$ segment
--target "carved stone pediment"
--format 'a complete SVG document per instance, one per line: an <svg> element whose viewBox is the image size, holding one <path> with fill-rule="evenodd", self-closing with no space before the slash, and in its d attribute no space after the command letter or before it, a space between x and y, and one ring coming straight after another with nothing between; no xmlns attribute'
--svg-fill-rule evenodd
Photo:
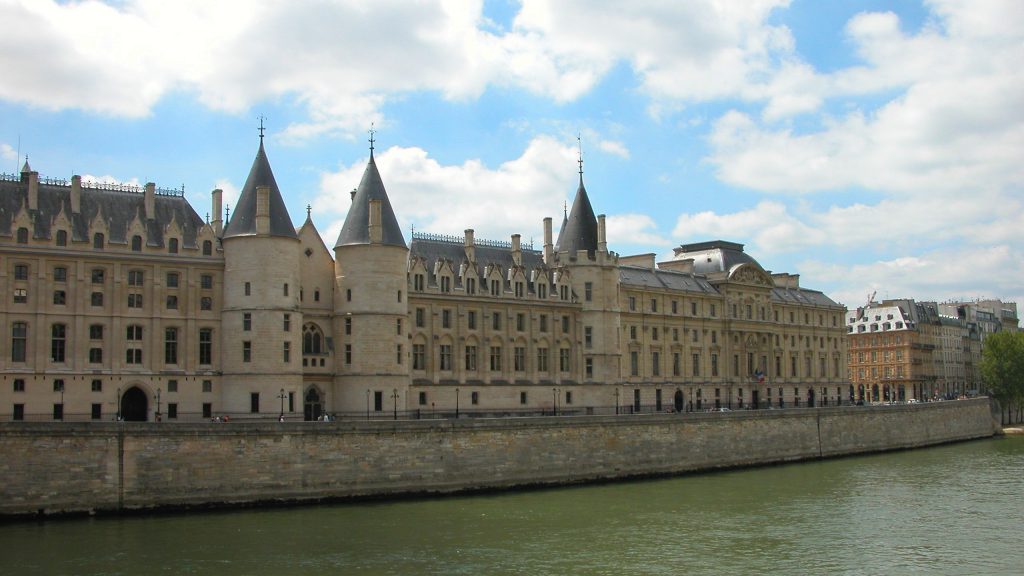
<svg viewBox="0 0 1024 576"><path fill-rule="evenodd" d="M774 283L768 275L752 266L748 265L741 265L730 274L729 281L774 288Z"/></svg>

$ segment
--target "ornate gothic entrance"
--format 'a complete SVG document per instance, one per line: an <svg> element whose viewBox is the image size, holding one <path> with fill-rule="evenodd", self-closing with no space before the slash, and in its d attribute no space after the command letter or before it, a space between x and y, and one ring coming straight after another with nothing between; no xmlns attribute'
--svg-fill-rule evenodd
<svg viewBox="0 0 1024 576"><path fill-rule="evenodd" d="M304 400L304 419L307 421L317 420L323 413L323 400L317 389L311 387L306 393Z"/></svg>
<svg viewBox="0 0 1024 576"><path fill-rule="evenodd" d="M121 418L125 421L147 421L148 417L148 400L145 392L139 388L133 386L124 392L120 400L120 412Z"/></svg>

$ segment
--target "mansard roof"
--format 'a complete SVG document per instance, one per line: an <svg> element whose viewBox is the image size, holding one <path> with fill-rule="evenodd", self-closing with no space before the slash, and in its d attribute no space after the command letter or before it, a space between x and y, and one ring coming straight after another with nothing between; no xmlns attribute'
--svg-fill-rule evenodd
<svg viewBox="0 0 1024 576"><path fill-rule="evenodd" d="M410 256L424 259L428 264L428 283L432 285L436 283L432 265L439 260L450 260L456 272L466 260L465 245L451 238L417 234L412 238L410 246ZM477 267L477 277L482 279L486 265L494 264L500 267L504 272L513 267L514 263L511 246L501 242L493 242L478 240L474 245L474 254ZM526 270L528 279L532 270L544 268L543 253L527 248L520 249L522 267ZM461 285L461 278L456 278L456 285Z"/></svg>
<svg viewBox="0 0 1024 576"><path fill-rule="evenodd" d="M652 269L643 267L622 266L618 269L621 285L686 292L699 292L717 294L718 290L703 276L677 271Z"/></svg>
<svg viewBox="0 0 1024 576"><path fill-rule="evenodd" d="M568 252L572 257L580 250L586 250L591 254L597 250L598 240L598 230L597 221L583 182L581 174L578 188L571 211L560 232L556 252Z"/></svg>
<svg viewBox="0 0 1024 576"><path fill-rule="evenodd" d="M794 288L776 287L771 290L771 297L773 301L785 304L795 304L810 305L830 307L843 307L820 291L801 288Z"/></svg>
<svg viewBox="0 0 1024 576"><path fill-rule="evenodd" d="M693 266L694 272L702 274L728 273L736 266L740 264L752 264L762 271L764 270L756 260L743 251L743 244L718 240L687 244L674 249L674 260L693 259Z"/></svg>
<svg viewBox="0 0 1024 576"><path fill-rule="evenodd" d="M197 247L196 238L204 222L182 195L176 191L157 191L154 200L154 218L147 219L145 213L145 196L142 189L126 185L85 183L81 191L79 213L73 214L70 201L71 185L61 180L40 179L38 187L38 210L27 210L28 182L24 180L0 180L0 234L13 234L12 223L24 206L33 222L31 233L35 239L52 239L55 232L52 225L61 211L71 224L70 235L72 241L84 242L91 241L89 226L98 215L107 225L107 242L127 244L130 225L137 217L144 226L146 246L161 247L165 244L164 231L173 220L182 231L182 246Z"/></svg>
<svg viewBox="0 0 1024 576"><path fill-rule="evenodd" d="M381 205L382 244L407 248L406 244L379 173L371 150L370 157L362 178L354 196L344 223L334 248L346 245L370 244L369 226L370 200L379 200Z"/></svg>
<svg viewBox="0 0 1024 576"><path fill-rule="evenodd" d="M259 149L230 219L223 231L223 238L256 234L256 189L261 186L267 186L270 192L269 205L270 235L292 238L298 238L267 158L261 137Z"/></svg>

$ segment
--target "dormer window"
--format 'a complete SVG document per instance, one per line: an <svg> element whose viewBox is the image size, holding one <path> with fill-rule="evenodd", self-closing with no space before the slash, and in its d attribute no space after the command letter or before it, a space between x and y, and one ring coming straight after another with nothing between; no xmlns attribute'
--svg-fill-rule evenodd
<svg viewBox="0 0 1024 576"><path fill-rule="evenodd" d="M414 291L424 291L425 279L423 274L416 274L413 276L414 282Z"/></svg>
<svg viewBox="0 0 1024 576"><path fill-rule="evenodd" d="M135 252L140 252L142 249L142 237L139 235L134 235L131 240L131 250Z"/></svg>
<svg viewBox="0 0 1024 576"><path fill-rule="evenodd" d="M28 244L28 229L24 227L20 227L22 228L18 228L16 235L16 242L19 244Z"/></svg>
<svg viewBox="0 0 1024 576"><path fill-rule="evenodd" d="M101 250L104 248L105 238L103 233L95 233L93 239L93 245L94 249Z"/></svg>
<svg viewBox="0 0 1024 576"><path fill-rule="evenodd" d="M491 280L491 295L496 296L500 296L501 292L501 284L499 280Z"/></svg>
<svg viewBox="0 0 1024 576"><path fill-rule="evenodd" d="M205 256L212 256L212 241L207 240L202 242L202 254Z"/></svg>
<svg viewBox="0 0 1024 576"><path fill-rule="evenodd" d="M539 299L547 299L547 283L543 281L537 285L537 294Z"/></svg>
<svg viewBox="0 0 1024 576"><path fill-rule="evenodd" d="M67 246L67 232L64 230L58 230L56 233L56 246Z"/></svg>
<svg viewBox="0 0 1024 576"><path fill-rule="evenodd" d="M440 280L440 284L441 292L445 293L449 293L451 290L451 278L448 276L441 276Z"/></svg>
<svg viewBox="0 0 1024 576"><path fill-rule="evenodd" d="M525 286L523 282L515 282L515 298L523 298L525 293Z"/></svg>
<svg viewBox="0 0 1024 576"><path fill-rule="evenodd" d="M473 296L476 292L476 278L468 278L465 282L466 289L466 293Z"/></svg>
<svg viewBox="0 0 1024 576"><path fill-rule="evenodd" d="M178 238L171 238L168 242L168 252L173 254L177 254L179 250Z"/></svg>

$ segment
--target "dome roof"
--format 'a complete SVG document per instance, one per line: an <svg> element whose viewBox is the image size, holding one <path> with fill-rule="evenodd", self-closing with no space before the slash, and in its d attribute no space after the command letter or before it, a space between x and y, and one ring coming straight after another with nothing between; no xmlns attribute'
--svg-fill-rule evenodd
<svg viewBox="0 0 1024 576"><path fill-rule="evenodd" d="M752 264L762 271L765 271L756 260L743 251L743 244L736 243L719 240L682 245L674 250L674 260L693 259L693 271L700 274L715 274L724 273L729 274L737 265L746 264Z"/></svg>

